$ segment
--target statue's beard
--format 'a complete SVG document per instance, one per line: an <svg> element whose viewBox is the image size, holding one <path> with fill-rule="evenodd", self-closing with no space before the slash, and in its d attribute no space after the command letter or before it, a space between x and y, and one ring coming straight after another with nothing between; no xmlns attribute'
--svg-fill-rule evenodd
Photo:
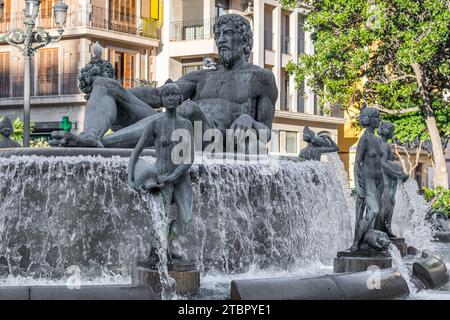
<svg viewBox="0 0 450 320"><path fill-rule="evenodd" d="M241 52L237 51L239 50L226 49L220 51L220 60L221 64L227 68L229 68L233 67L235 63L239 60L241 56Z"/></svg>

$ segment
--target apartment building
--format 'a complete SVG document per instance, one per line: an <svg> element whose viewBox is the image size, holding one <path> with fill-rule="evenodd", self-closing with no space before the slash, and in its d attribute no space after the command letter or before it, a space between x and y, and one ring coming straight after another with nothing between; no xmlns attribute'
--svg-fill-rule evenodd
<svg viewBox="0 0 450 320"><path fill-rule="evenodd" d="M273 133L269 148L274 153L297 155L304 146L301 135L305 125L316 131L327 131L337 142L339 127L346 123L341 111L335 110L326 115L320 110L314 92L305 84L297 91L293 78L286 75L285 66L290 60L297 61L300 53L312 53L314 49L308 32L304 31L304 23L308 8L300 7L293 10L286 10L275 0L67 0L69 10L63 41L40 50L33 60L33 92L31 117L36 126L36 134L47 134L56 127L63 116L68 116L75 125L73 130L78 131L83 127L85 101L77 86L79 70L89 61L93 45L97 40L104 48L104 56L112 62L116 70L116 78L121 80L125 87L136 85L136 80L156 81L161 85L169 78L176 79L188 72L202 68L204 58L217 59L218 55L214 40L213 27L218 17L227 13L240 14L248 19L254 32L254 49L249 61L273 72L279 92L273 128ZM22 55L4 42L0 47L0 114L14 117L21 116L23 84ZM5 11L1 26L3 32L12 28L23 26L22 8L24 1L6 0ZM38 25L48 29L53 27L51 14L52 0L42 0Z"/></svg>
<svg viewBox="0 0 450 320"><path fill-rule="evenodd" d="M115 67L116 77L127 87L135 86L138 80L155 81L154 66L154 58L160 43L160 32L162 8L159 1L151 0L64 0L69 7L65 29L62 40L58 43L53 43L39 50L32 60L31 75L31 89L32 93L31 108L31 120L35 125L35 136L49 136L51 131L58 129L62 116L68 116L75 131L81 130L83 126L85 103L84 95L78 89L78 79L80 71L90 60L93 45L98 41L104 47L104 56L110 60ZM23 56L19 50L3 42L0 46L0 114L14 118L22 116L23 100ZM23 12L25 0L5 0L4 12L0 26L0 32L3 33L15 28L23 29ZM56 26L54 25L52 7L55 0L41 0L41 9L36 25L56 34Z"/></svg>
<svg viewBox="0 0 450 320"><path fill-rule="evenodd" d="M292 155L297 155L305 145L302 139L302 133L304 126L308 126L315 131L328 131L337 142L338 138L338 127L346 122L341 111L333 109L330 115L325 115L318 106L317 100L312 90L305 85L301 86L300 90L296 89L293 79L286 74L285 67L290 60L297 61L300 53L312 53L314 49L308 32L304 31L304 23L308 8L300 7L293 10L284 10L278 1L272 0L258 0L254 1L242 0L164 0L164 24L161 35L162 48L156 58L156 72L158 76L158 81L161 85L167 78L176 79L187 72L201 68L205 57L216 59L218 55L214 41L213 26L219 16L228 13L240 14L248 19L254 32L254 41L253 52L250 58L251 62L274 73L279 92L273 128L272 140L269 146L271 152Z"/></svg>

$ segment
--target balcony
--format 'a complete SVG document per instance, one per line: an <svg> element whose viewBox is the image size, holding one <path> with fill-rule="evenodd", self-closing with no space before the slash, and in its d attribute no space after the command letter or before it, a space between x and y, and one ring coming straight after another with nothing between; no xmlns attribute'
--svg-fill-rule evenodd
<svg viewBox="0 0 450 320"><path fill-rule="evenodd" d="M175 41L198 40L205 40L214 38L213 28L217 18L212 18L210 19L187 20L183 21L173 22L170 25L170 41Z"/></svg>
<svg viewBox="0 0 450 320"><path fill-rule="evenodd" d="M68 29L75 27L89 27L118 32L131 35L140 36L153 39L160 39L160 29L156 21L149 19L141 18L136 15L128 15L109 11L104 7L91 6L89 11L84 10L80 7L70 7L67 17L65 28ZM14 28L24 28L23 21L24 21L23 12L13 12L8 16L4 16L0 25L0 33L4 33ZM51 14L43 13L37 21L37 27L41 27L45 29L57 29Z"/></svg>
<svg viewBox="0 0 450 320"><path fill-rule="evenodd" d="M75 73L68 74L61 74L32 76L31 85L31 96L43 96L66 95L77 94L81 93L78 87L78 80L79 74ZM15 77L0 77L0 98L8 98L23 97L24 83L24 76L17 76Z"/></svg>
<svg viewBox="0 0 450 320"><path fill-rule="evenodd" d="M79 75L78 73L70 73L68 74L62 74L44 75L32 76L31 85L31 96L36 97L55 96L74 95L81 94L78 81ZM17 76L15 77L0 77L0 98L18 98L23 97L24 85L24 76ZM141 80L133 79L119 79L118 81L126 88L135 87Z"/></svg>

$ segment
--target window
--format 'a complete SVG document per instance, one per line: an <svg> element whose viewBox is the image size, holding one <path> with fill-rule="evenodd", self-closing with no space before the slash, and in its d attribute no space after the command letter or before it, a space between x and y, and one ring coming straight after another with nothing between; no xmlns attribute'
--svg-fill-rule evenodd
<svg viewBox="0 0 450 320"><path fill-rule="evenodd" d="M229 0L216 0L216 17L219 17L227 13L227 11L229 8Z"/></svg>
<svg viewBox="0 0 450 320"><path fill-rule="evenodd" d="M274 153L279 153L280 151L280 137L279 130L272 130L271 143L271 152Z"/></svg>
<svg viewBox="0 0 450 320"><path fill-rule="evenodd" d="M109 59L113 66L115 70L115 79L119 81L125 88L129 88L134 87L135 76L136 64L136 55L132 53L118 51L113 49L109 50L110 57Z"/></svg>
<svg viewBox="0 0 450 320"><path fill-rule="evenodd" d="M43 0L41 1L40 12L40 26L44 28L53 28L53 7L52 9L54 0Z"/></svg>
<svg viewBox="0 0 450 320"><path fill-rule="evenodd" d="M58 69L59 65L58 60L58 55L59 51L58 48L52 48L48 49L39 49L39 62L38 77L39 95L58 95Z"/></svg>
<svg viewBox="0 0 450 320"><path fill-rule="evenodd" d="M182 74L184 75L190 72L194 71L201 70L203 66L202 64L198 65L193 65L183 66Z"/></svg>
<svg viewBox="0 0 450 320"><path fill-rule="evenodd" d="M289 91L289 78L284 80L284 92L282 108L281 109L283 110L290 111L290 107L289 98L290 98Z"/></svg>
<svg viewBox="0 0 450 320"><path fill-rule="evenodd" d="M136 28L136 0L109 0L109 9L110 29L116 31L128 33L136 34L137 29Z"/></svg>
<svg viewBox="0 0 450 320"><path fill-rule="evenodd" d="M298 53L299 55L305 52L305 33L304 28L305 20L305 16L301 15L299 15L298 34Z"/></svg>
<svg viewBox="0 0 450 320"><path fill-rule="evenodd" d="M141 17L146 19L159 20L159 0L142 0L141 5Z"/></svg>
<svg viewBox="0 0 450 320"><path fill-rule="evenodd" d="M0 52L0 97L9 97L10 85L10 53L8 52Z"/></svg>
<svg viewBox="0 0 450 320"><path fill-rule="evenodd" d="M289 53L290 51L290 17L287 15L283 15L282 18L283 21L284 19L284 28L281 38L282 44L281 42L282 53Z"/></svg>
<svg viewBox="0 0 450 320"><path fill-rule="evenodd" d="M305 111L305 85L304 81L303 81L300 86L299 90L297 92L297 98L298 96L297 103L297 112L304 113Z"/></svg>
<svg viewBox="0 0 450 320"><path fill-rule="evenodd" d="M4 33L10 30L10 15L11 14L10 7L10 0L4 0L3 16L1 21L0 24L0 33Z"/></svg>
<svg viewBox="0 0 450 320"><path fill-rule="evenodd" d="M319 103L319 98L314 92L313 96L314 102L314 114L317 115L324 115L324 111L323 110L320 106Z"/></svg>
<svg viewBox="0 0 450 320"><path fill-rule="evenodd" d="M273 50L273 7L266 5L265 4L264 11L264 49L269 50Z"/></svg>
<svg viewBox="0 0 450 320"><path fill-rule="evenodd" d="M286 153L296 154L297 152L297 132L286 132Z"/></svg>

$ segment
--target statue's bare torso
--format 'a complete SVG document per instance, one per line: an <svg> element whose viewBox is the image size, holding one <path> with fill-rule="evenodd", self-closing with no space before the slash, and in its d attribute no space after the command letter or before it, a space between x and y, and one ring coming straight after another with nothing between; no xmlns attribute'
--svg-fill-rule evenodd
<svg viewBox="0 0 450 320"><path fill-rule="evenodd" d="M259 99L264 96L269 96L271 99L276 100L276 93L272 93L269 88L275 87L275 81L272 73L255 65L246 64L240 68L230 70L220 67L216 70L202 70L190 73L184 76L177 82L184 90L188 97L199 106L202 111L220 128L230 128L231 124L242 114L246 114L257 120L257 111Z"/></svg>

